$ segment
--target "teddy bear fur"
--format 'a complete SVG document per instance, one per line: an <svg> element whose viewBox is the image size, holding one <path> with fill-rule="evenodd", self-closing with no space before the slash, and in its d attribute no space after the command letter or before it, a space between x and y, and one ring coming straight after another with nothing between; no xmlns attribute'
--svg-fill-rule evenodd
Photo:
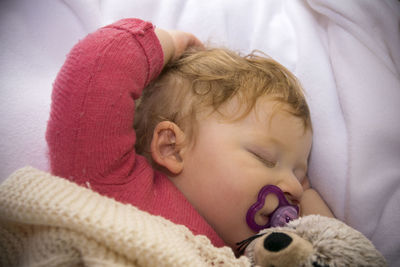
<svg viewBox="0 0 400 267"><path fill-rule="evenodd" d="M276 267L281 266L323 267L338 266L386 266L386 262L383 256L363 234L340 221L336 219L315 215L308 215L290 222L285 226L265 229L259 232L259 236L252 241L247 247L244 254L249 257L253 266L272 266Z"/></svg>

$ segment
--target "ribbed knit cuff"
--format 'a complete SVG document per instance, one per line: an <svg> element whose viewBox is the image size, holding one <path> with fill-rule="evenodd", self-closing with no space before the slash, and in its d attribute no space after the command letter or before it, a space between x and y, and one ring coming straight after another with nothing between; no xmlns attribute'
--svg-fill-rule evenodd
<svg viewBox="0 0 400 267"><path fill-rule="evenodd" d="M148 60L149 71L149 75L146 79L146 86L160 74L163 68L164 56L161 45L154 31L154 26L149 22L134 18L127 19L123 19L112 24L113 25L105 26L108 27L122 29L129 32L136 37L136 39L141 45Z"/></svg>

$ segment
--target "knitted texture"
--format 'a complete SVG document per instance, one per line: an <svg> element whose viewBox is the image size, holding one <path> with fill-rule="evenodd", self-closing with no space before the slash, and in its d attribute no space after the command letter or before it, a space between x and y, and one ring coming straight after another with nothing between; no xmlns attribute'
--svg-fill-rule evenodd
<svg viewBox="0 0 400 267"><path fill-rule="evenodd" d="M123 203L131 204L154 215L160 215L177 224L184 224L195 234L206 235L214 245L223 247L224 243L210 225L206 222L169 179L162 173L155 171L146 160L135 152L136 133L133 127L135 110L135 102L149 82L157 77L163 67L163 53L152 24L138 19L125 19L97 30L80 41L70 52L54 83L51 110L46 135L52 174L65 178Z"/></svg>
<svg viewBox="0 0 400 267"><path fill-rule="evenodd" d="M237 259L229 247L216 248L205 236L193 235L189 229L184 226L175 224L159 216L152 215L128 204L121 203L63 179L30 167L26 167L18 170L0 185L0 266L188 266L250 266L249 260L243 256Z"/></svg>

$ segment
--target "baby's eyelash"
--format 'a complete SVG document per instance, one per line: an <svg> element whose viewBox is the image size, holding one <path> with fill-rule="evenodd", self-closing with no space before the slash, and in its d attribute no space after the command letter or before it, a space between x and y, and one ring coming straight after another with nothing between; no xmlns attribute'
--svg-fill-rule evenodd
<svg viewBox="0 0 400 267"><path fill-rule="evenodd" d="M270 161L264 158L256 153L252 152L258 159L259 160L265 165L270 168L271 168L275 167L276 163L277 162Z"/></svg>

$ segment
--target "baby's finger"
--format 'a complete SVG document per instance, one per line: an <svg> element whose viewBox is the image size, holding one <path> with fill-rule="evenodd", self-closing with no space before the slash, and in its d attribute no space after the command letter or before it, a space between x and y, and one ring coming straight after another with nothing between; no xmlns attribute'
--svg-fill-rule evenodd
<svg viewBox="0 0 400 267"><path fill-rule="evenodd" d="M169 31L170 34L173 40L175 48L175 53L173 57L173 59L175 59L182 55L182 53L186 50L191 47L199 47L203 48L204 47L200 40L196 37L193 34L181 31Z"/></svg>
<svg viewBox="0 0 400 267"><path fill-rule="evenodd" d="M193 47L191 46L195 47L204 48L204 44L195 36L196 35L190 34L190 39L188 45L188 47Z"/></svg>

